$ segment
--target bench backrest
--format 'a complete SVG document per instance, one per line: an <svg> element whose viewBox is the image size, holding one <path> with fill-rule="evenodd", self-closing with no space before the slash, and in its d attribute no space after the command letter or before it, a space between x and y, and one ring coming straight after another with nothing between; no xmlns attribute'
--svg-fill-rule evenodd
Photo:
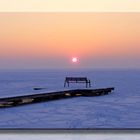
<svg viewBox="0 0 140 140"><path fill-rule="evenodd" d="M66 77L66 79L64 80L69 81L87 81L87 77Z"/></svg>

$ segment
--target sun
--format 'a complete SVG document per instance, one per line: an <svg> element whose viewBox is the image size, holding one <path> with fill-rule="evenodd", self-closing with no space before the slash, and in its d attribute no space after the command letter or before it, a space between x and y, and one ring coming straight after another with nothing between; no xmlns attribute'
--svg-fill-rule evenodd
<svg viewBox="0 0 140 140"><path fill-rule="evenodd" d="M72 60L73 63L76 63L78 61L77 57L73 57Z"/></svg>

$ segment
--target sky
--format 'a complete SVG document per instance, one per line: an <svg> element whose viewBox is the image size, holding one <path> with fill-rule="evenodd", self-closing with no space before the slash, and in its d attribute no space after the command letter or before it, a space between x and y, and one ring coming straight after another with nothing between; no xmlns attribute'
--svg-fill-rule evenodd
<svg viewBox="0 0 140 140"><path fill-rule="evenodd" d="M8 13L0 13L0 69L25 68L68 68L140 68L140 42L139 38L140 34L140 13L131 13L111 12L107 13L103 12L99 13L91 12L57 12L33 13L29 12L23 13L17 13L10 12ZM71 58L73 57L77 57L79 61L76 63L72 63Z"/></svg>
<svg viewBox="0 0 140 140"><path fill-rule="evenodd" d="M140 33L139 22L140 0L118 0L114 1L110 0L23 0L0 0L0 69L27 68L91 68L140 68L139 59L139 53L140 43L138 37ZM78 57L78 63L72 63L71 61L72 57Z"/></svg>
<svg viewBox="0 0 140 140"><path fill-rule="evenodd" d="M91 12L100 11L98 12L105 11L128 11L140 11L140 0L0 0L0 11L29 11L51 11L59 11L63 12L70 11L80 11L84 12L87 11Z"/></svg>

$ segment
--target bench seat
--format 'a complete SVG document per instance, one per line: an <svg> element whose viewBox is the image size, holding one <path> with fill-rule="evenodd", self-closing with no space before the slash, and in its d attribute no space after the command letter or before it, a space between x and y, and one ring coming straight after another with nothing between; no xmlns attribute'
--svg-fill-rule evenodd
<svg viewBox="0 0 140 140"><path fill-rule="evenodd" d="M67 84L69 88L69 83L86 83L86 89L88 86L91 87L91 83L89 79L86 78L88 77L66 77L65 79L64 86L65 88L66 84Z"/></svg>

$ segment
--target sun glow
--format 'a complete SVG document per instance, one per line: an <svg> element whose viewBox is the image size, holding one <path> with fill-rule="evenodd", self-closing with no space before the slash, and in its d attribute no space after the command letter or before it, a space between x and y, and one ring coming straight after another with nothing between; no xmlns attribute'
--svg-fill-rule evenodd
<svg viewBox="0 0 140 140"><path fill-rule="evenodd" d="M79 60L75 57L73 57L72 60L73 63L75 63Z"/></svg>

